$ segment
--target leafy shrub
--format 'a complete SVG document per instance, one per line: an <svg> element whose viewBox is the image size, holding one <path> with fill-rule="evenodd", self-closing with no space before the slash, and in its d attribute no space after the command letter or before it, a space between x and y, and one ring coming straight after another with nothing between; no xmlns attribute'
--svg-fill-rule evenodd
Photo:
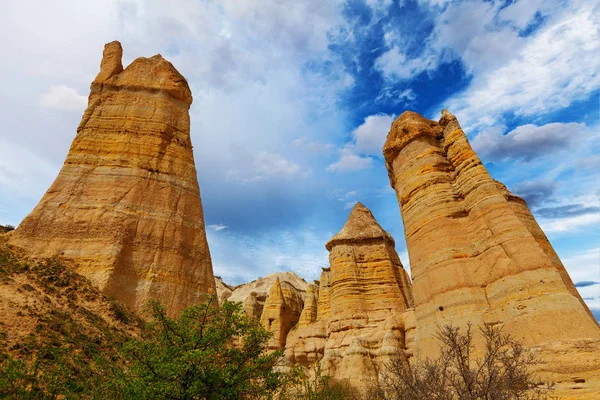
<svg viewBox="0 0 600 400"><path fill-rule="evenodd" d="M206 304L186 308L177 320L168 317L163 306L156 302L151 303L153 319L147 328L145 338L135 339L126 344L124 350L129 366L119 377L116 390L125 398L147 399L236 399L269 398L284 383L285 375L274 370L281 358L281 352L266 353L267 341L270 335L258 322L247 318L243 312L241 304L225 302L219 307L213 296Z"/></svg>

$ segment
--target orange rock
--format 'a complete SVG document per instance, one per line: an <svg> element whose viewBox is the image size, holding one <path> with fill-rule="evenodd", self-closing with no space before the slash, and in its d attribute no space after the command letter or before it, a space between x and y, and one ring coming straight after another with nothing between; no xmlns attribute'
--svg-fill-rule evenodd
<svg viewBox="0 0 600 400"><path fill-rule="evenodd" d="M336 379L350 379L355 386L366 387L370 380L377 377L377 368L392 353L402 353L404 349L404 313L412 304L411 287L394 247L394 240L376 221L370 211L359 202L354 208L342 230L325 245L330 252L330 269L323 269L320 282L317 319L313 324L299 327L291 332L286 347L286 354L289 360L306 366L319 359L324 370Z"/></svg>
<svg viewBox="0 0 600 400"><path fill-rule="evenodd" d="M283 349L286 343L286 339L289 332L297 323L302 312L303 302L302 298L295 287L285 281L281 283L278 277L274 283L265 302L261 317L261 322L266 329L273 334L268 346L269 349Z"/></svg>
<svg viewBox="0 0 600 400"><path fill-rule="evenodd" d="M189 114L192 96L186 80L171 64L159 55L149 58L138 58L124 70L121 63L122 47L117 41L105 46L100 72L92 84L89 103L63 166L55 181L30 215L26 217L10 239L10 244L22 247L35 257L60 254L104 292L139 310L151 299L161 300L170 314L202 301L205 295L215 289L210 255L205 232L203 213L192 150Z"/></svg>
<svg viewBox="0 0 600 400"><path fill-rule="evenodd" d="M464 325L501 324L508 333L543 355L543 362L538 369L557 382L569 382L573 374L586 379L586 387L573 392L579 395L600 389L600 329L580 296L555 252L524 202L491 177L469 144L467 138L454 116L444 109L440 122L430 121L413 112L405 112L393 123L383 150L391 184L396 192L403 219L413 281L415 309L411 317L411 337L407 344L413 352L423 357L436 355L438 346L434 335L441 324ZM566 386L559 385L559 394L564 395ZM566 348L570 356L563 357Z"/></svg>

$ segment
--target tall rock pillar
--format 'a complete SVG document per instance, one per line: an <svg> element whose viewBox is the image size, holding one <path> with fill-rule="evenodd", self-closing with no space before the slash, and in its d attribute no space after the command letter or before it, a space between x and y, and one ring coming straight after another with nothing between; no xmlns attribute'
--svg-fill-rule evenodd
<svg viewBox="0 0 600 400"><path fill-rule="evenodd" d="M339 233L330 239L326 246L330 253L329 290L329 300L330 308L327 327L327 336L322 365L336 379L351 379L353 384L360 386L367 385L369 380L377 377L377 369L382 356L388 356L390 343L396 343L395 354L402 354L404 350L404 323L403 312L412 306L412 297L410 283L406 278L401 262L394 248L394 239L377 223L370 210L358 202L352 210L346 223Z"/></svg>
<svg viewBox="0 0 600 400"><path fill-rule="evenodd" d="M193 98L186 80L171 64L159 55L137 59L124 69L121 62L122 48L118 41L105 46L100 72L92 84L88 105L60 173L34 210L26 217L11 237L10 244L25 248L32 256L46 257L59 253L104 292L137 309L144 307L149 299L161 300L171 315L183 308L201 302L206 294L214 291L214 279L205 230L203 213L191 144L189 110Z"/></svg>
<svg viewBox="0 0 600 400"><path fill-rule="evenodd" d="M393 123L383 149L391 184L395 190L402 214L412 274L415 306L415 350L422 357L437 353L436 331L441 324L466 325L501 324L508 333L529 346L542 346L544 363L541 370L554 374L597 373L600 366L600 329L575 288L565 269L524 202L491 177L469 144L465 134L453 115L444 110L439 122L428 120L413 112L405 112ZM568 359L564 354L559 348L573 351Z"/></svg>

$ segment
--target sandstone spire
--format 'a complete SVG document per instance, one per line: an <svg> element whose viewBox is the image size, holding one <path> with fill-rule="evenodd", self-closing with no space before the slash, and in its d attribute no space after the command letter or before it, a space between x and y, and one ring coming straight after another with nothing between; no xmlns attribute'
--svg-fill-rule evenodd
<svg viewBox="0 0 600 400"><path fill-rule="evenodd" d="M50 256L59 253L103 291L137 309L144 307L149 299L159 299L173 315L186 306L199 303L207 293L214 291L214 281L190 137L189 108L193 100L186 79L167 61L159 55L149 58L138 58L124 70L121 63L122 49L119 42L111 42L105 46L100 72L92 84L88 105L61 171L38 205L24 220L11 238L10 243L25 248L32 256Z"/></svg>
<svg viewBox="0 0 600 400"><path fill-rule="evenodd" d="M308 361L321 358L321 366L336 379L352 379L352 383L359 386L368 384L368 380L376 377L377 365L381 360L381 355L387 356L392 346L396 343L395 354L402 354L404 347L404 313L412 304L411 288L394 247L394 240L377 222L370 211L363 205L357 202L342 230L325 245L330 252L330 268L323 270L320 283L317 319L313 324L294 332L293 340L288 339L286 354L290 360L304 364Z"/></svg>
<svg viewBox="0 0 600 400"><path fill-rule="evenodd" d="M287 281L281 282L278 276L273 285L265 302L261 318L261 322L266 329L274 334L268 346L271 349L284 349L287 336L290 330L295 326L298 321L302 311L303 303L302 297L297 289Z"/></svg>
<svg viewBox="0 0 600 400"><path fill-rule="evenodd" d="M423 357L432 355L438 350L434 336L440 324L466 325L501 324L506 331L529 346L538 348L545 363L540 368L554 378L570 380L575 375L597 376L600 369L600 329L582 300L549 242L524 202L491 177L469 144L466 136L454 116L444 109L440 122L430 121L413 112L405 112L393 123L383 149L391 184L397 195L403 220L413 280L415 310L410 323L414 330L414 349ZM571 353L567 358L565 348Z"/></svg>

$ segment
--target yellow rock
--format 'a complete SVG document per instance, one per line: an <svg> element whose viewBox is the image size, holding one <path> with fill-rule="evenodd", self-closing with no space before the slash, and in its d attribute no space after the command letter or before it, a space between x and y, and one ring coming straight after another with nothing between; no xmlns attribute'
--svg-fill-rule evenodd
<svg viewBox="0 0 600 400"><path fill-rule="evenodd" d="M407 313L407 344L411 354L427 357L437 354L438 345L434 335L441 324L464 325L501 324L504 330L540 354L543 361L536 370L558 383L558 395L571 398L600 392L600 328L576 290L564 267L523 200L512 194L501 184L491 177L471 147L455 117L444 109L440 122L430 121L413 112L405 112L393 123L383 150L391 184L396 192L403 220L412 273L415 309L409 325ZM573 391L573 379L577 379L579 388Z"/></svg>
<svg viewBox="0 0 600 400"><path fill-rule="evenodd" d="M274 333L268 345L268 349L283 349L286 343L286 339L289 332L297 323L300 317L302 311L303 303L302 297L296 288L287 282L281 282L277 277L274 283L265 302L261 317L261 322L268 331Z"/></svg>
<svg viewBox="0 0 600 400"><path fill-rule="evenodd" d="M288 335L286 354L289 360L305 366L320 359L322 368L335 379L349 379L353 385L365 388L377 375L377 370L390 354L404 353L404 313L412 304L411 287L394 247L394 240L376 221L370 211L359 202L352 211L346 224L326 245L330 253L330 268L323 270L320 282L317 316L314 323L300 326Z"/></svg>
<svg viewBox="0 0 600 400"><path fill-rule="evenodd" d="M22 247L33 257L51 256L58 253L104 292L138 310L144 307L150 299L160 300L172 316L185 307L201 302L206 294L215 290L210 254L206 239L203 213L191 144L189 110L193 98L187 82L171 64L159 55L149 58L138 58L124 70L121 63L122 47L117 41L105 46L100 72L92 84L88 105L64 164L57 178L36 207L24 220L10 238L10 244Z"/></svg>

